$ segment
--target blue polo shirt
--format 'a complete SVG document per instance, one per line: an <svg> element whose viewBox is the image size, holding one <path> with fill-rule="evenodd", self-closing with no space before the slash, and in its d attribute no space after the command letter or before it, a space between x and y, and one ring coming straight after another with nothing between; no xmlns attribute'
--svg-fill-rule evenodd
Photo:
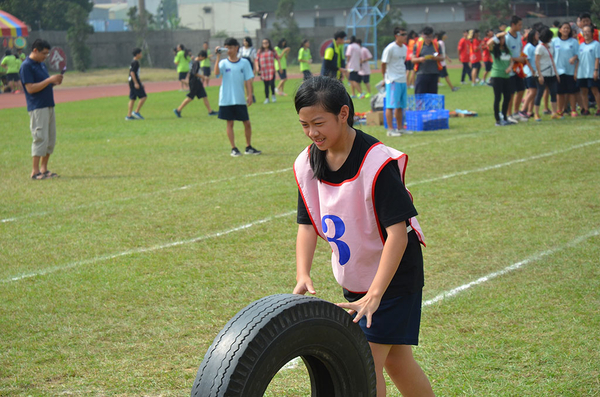
<svg viewBox="0 0 600 397"><path fill-rule="evenodd" d="M38 109L55 106L53 95L53 86L51 83L41 91L30 95L25 87L26 84L41 82L50 77L46 65L35 61L28 57L23 62L20 69L20 76L24 89L27 105L27 110L32 111Z"/></svg>

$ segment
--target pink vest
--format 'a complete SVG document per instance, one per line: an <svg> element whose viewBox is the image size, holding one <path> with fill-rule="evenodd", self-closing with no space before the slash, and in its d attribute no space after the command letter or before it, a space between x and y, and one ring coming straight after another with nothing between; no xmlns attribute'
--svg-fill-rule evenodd
<svg viewBox="0 0 600 397"><path fill-rule="evenodd" d="M332 265L334 276L339 284L350 291L360 293L367 293L378 269L384 243L384 239L374 206L375 183L380 172L387 163L393 160L397 161L403 183L407 160L406 154L377 142L369 149L355 177L340 184L333 184L315 179L310 165L308 148L299 155L294 164L294 172L298 186L312 223L318 235L329 243L332 249ZM424 245L423 232L414 216L409 221L408 231L415 230L420 240Z"/></svg>

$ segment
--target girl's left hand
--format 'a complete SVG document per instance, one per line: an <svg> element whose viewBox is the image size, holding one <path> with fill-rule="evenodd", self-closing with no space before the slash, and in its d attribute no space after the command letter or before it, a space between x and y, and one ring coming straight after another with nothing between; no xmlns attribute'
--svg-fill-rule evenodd
<svg viewBox="0 0 600 397"><path fill-rule="evenodd" d="M353 321L355 324L364 316L366 316L367 322L367 328L370 328L372 321L372 316L378 308L380 304L381 298L379 297L372 297L367 293L364 297L354 302L337 303L337 307L338 306L345 309L349 309L348 313L352 315L352 314L357 313Z"/></svg>

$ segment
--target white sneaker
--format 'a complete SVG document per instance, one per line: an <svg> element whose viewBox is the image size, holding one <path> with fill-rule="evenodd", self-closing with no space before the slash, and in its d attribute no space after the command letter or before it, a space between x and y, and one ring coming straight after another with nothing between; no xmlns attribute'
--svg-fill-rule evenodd
<svg viewBox="0 0 600 397"><path fill-rule="evenodd" d="M514 124L517 124L519 121L513 117L512 116L508 116L507 119L510 122Z"/></svg>
<svg viewBox="0 0 600 397"><path fill-rule="evenodd" d="M387 132L387 136L393 137L397 137L402 136L402 132L398 131L400 130L393 129L395 130L388 129Z"/></svg>
<svg viewBox="0 0 600 397"><path fill-rule="evenodd" d="M267 97L263 103L264 104L268 104L269 103L269 99Z"/></svg>
<svg viewBox="0 0 600 397"><path fill-rule="evenodd" d="M408 130L404 129L398 131L401 132L402 135L409 135L413 134L413 131Z"/></svg>
<svg viewBox="0 0 600 397"><path fill-rule="evenodd" d="M273 95L271 100L272 100L273 103L277 102L276 101L276 97L277 96Z"/></svg>

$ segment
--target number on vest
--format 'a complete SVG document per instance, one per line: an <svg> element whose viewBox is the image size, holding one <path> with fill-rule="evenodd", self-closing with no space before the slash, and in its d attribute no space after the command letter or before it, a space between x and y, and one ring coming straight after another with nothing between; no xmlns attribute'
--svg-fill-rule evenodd
<svg viewBox="0 0 600 397"><path fill-rule="evenodd" d="M333 243L337 246L338 252L339 262L341 266L345 265L350 259L350 249L348 245L344 242L338 239L345 233L345 225L341 218L334 215L327 215L322 218L322 229L324 234L327 234L328 228L326 221L328 219L333 223L335 230L334 237L326 237L328 242Z"/></svg>

